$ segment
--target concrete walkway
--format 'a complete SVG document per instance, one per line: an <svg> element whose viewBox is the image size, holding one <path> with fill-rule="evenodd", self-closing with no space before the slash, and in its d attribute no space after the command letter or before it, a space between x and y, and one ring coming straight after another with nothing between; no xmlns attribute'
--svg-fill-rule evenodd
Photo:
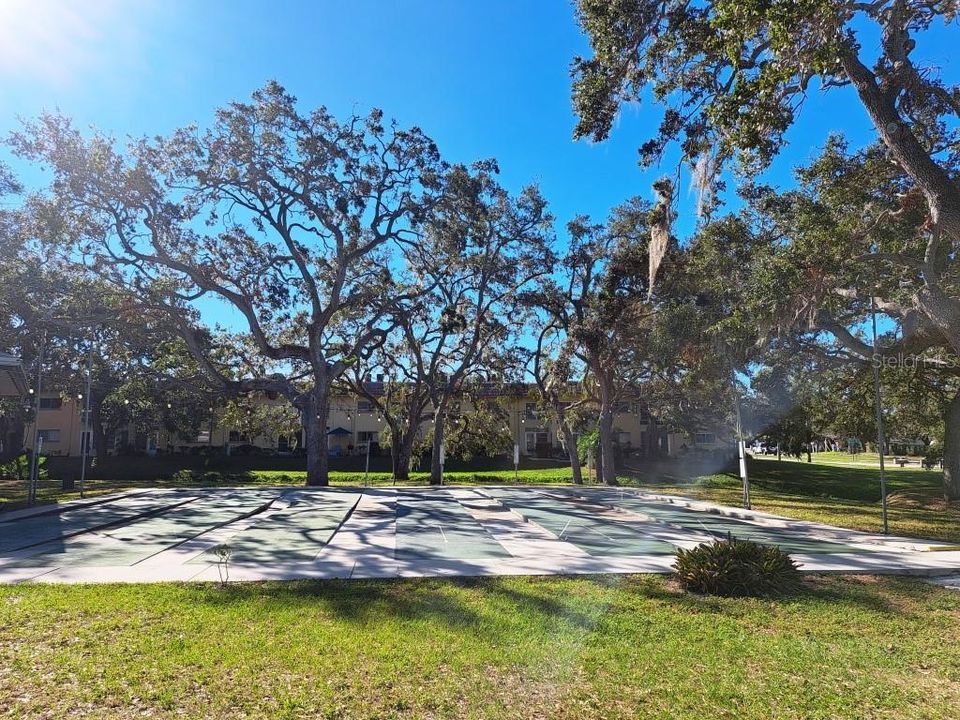
<svg viewBox="0 0 960 720"><path fill-rule="evenodd" d="M650 494L631 489L558 486L514 487L493 486L426 488L237 488L139 491L0 516L0 582L120 582L217 581L228 573L230 580L285 580L315 578L360 578L670 572L675 550L731 535L777 544L792 554L802 570L813 572L898 573L945 576L960 572L960 552L940 543L870 534L672 496ZM229 561L217 558L217 548L229 550Z"/></svg>

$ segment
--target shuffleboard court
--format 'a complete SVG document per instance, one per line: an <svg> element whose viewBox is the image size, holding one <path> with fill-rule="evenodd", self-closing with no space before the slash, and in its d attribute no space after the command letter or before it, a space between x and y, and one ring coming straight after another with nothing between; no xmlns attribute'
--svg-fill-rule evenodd
<svg viewBox="0 0 960 720"><path fill-rule="evenodd" d="M699 511L656 500L639 498L631 494L608 490L603 490L604 501L612 505L649 516L655 521L662 522L680 530L700 531L720 540L731 535L736 538L777 546L788 552L799 553L834 553L853 552L856 548L842 542L812 537L783 528L765 527L754 522L724 515Z"/></svg>
<svg viewBox="0 0 960 720"><path fill-rule="evenodd" d="M779 545L792 554L803 570L822 572L901 572L942 574L960 571L960 550L942 543L881 536L631 489L559 486L476 486L420 488L322 488L288 487L155 490L0 517L0 582L113 582L274 580L312 578L372 578L422 576L671 572L675 550L731 535Z"/></svg>
<svg viewBox="0 0 960 720"><path fill-rule="evenodd" d="M510 557L505 548L493 539L480 523L476 521L456 498L445 492L438 494L434 491L397 493L397 534L396 559L403 561L427 558L446 559L468 559Z"/></svg>
<svg viewBox="0 0 960 720"><path fill-rule="evenodd" d="M278 500L278 504L285 501L287 505L232 536L229 541L230 561L239 564L260 564L274 566L286 563L301 563L314 561L360 498L360 492L337 489L330 489L322 493L300 490L288 490ZM190 561L194 563L217 563L214 550L210 549Z"/></svg>
<svg viewBox="0 0 960 720"><path fill-rule="evenodd" d="M198 494L173 491L124 495L89 506L61 508L19 519L4 522L0 515L0 555L42 544L60 542L71 536L103 527L117 525L191 501L196 498Z"/></svg>
<svg viewBox="0 0 960 720"><path fill-rule="evenodd" d="M565 492L556 493L506 489L492 490L487 492L509 507L548 530L561 540L572 544L595 556L669 555L675 552L676 546L656 538L645 532L639 524L628 523L605 517L567 502L563 498Z"/></svg>
<svg viewBox="0 0 960 720"><path fill-rule="evenodd" d="M89 532L66 540L36 546L30 556L12 563L11 567L31 567L57 565L68 557L71 566L115 566L132 565L220 526L254 513L268 505L275 498L276 492L258 490L238 490L225 493L213 492L204 497L195 496L182 504L177 504L160 513L118 526Z"/></svg>

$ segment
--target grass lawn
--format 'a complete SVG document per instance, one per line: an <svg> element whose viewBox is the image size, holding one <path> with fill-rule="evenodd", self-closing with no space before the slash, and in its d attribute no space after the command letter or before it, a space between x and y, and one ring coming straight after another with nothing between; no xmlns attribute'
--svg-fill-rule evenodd
<svg viewBox="0 0 960 720"><path fill-rule="evenodd" d="M208 472L179 473L149 481L87 480L86 487L89 496L138 487L207 487L304 485L307 472L292 470L253 470L240 473ZM447 484L546 484L569 483L571 476L570 468L521 469L515 474L513 470L458 471L444 473ZM393 486L392 474L388 472L370 472L367 478L363 472L349 471L330 471L330 481L333 486L363 486L366 480L371 486ZM24 505L25 490L23 482L12 479L0 479L0 510L15 509ZM39 484L37 496L40 503L60 502L80 498L79 490L64 492L58 480L45 479ZM412 472L408 484L425 486L429 484L429 472Z"/></svg>
<svg viewBox="0 0 960 720"><path fill-rule="evenodd" d="M758 510L870 532L882 532L879 480L879 471L871 468L846 467L801 461L758 458L749 463L752 506ZM898 468L887 473L889 529L892 534L934 539L960 543L960 503L944 503L942 496L942 476L938 471ZM742 487L739 477L730 473L689 478L660 474L654 477L640 477L638 482L644 489L679 494L719 503L740 506L742 497Z"/></svg>
<svg viewBox="0 0 960 720"><path fill-rule="evenodd" d="M847 465L851 464L879 466L879 454L874 452L864 452L853 454L846 452L838 452L830 451L826 452L813 453L812 457L815 462L823 464L836 464ZM885 464L888 468L893 467L898 467L895 462L895 457L905 457L911 463L914 468L918 467L922 461L922 457L914 456L884 455ZM805 461L805 455L801 458Z"/></svg>
<svg viewBox="0 0 960 720"><path fill-rule="evenodd" d="M0 586L0 706L12 717L345 718L889 718L957 718L960 713L960 595L910 578L809 577L802 593L779 600L732 600L685 595L663 578L647 576L587 578L509 578L474 580L335 581L230 585Z"/></svg>

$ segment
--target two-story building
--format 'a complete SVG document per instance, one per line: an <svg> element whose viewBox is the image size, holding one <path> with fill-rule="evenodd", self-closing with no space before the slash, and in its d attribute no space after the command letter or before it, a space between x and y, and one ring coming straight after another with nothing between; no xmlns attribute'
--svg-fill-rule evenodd
<svg viewBox="0 0 960 720"><path fill-rule="evenodd" d="M225 453L248 453L252 450L267 454L291 454L302 445L302 431L291 434L249 436L216 415L196 436L187 437L161 430L137 434L133 426L123 428L107 439L107 453L120 453L127 447L149 453L190 453L204 448L221 449ZM719 432L707 430L690 435L662 424L637 402L623 402L617 406L614 420L615 442L623 454L630 457L673 456L693 451L715 451L727 448L730 444ZM524 457L550 457L567 455L557 423L541 410L534 390L529 387L489 383L479 389L480 397L495 401L504 414L504 426ZM326 429L331 457L365 454L368 442L375 452L387 425L373 403L367 399L348 394L337 394L332 399ZM41 451L48 455L79 456L86 442L90 442L89 432L84 430L82 398L46 391L40 399L37 417ZM254 402L266 404L286 404L286 399L257 396ZM382 394L382 382L371 382L367 387L374 396ZM420 430L426 438L432 430L429 416ZM470 412L469 399L459 403L459 412ZM33 428L28 426L25 445L32 446Z"/></svg>

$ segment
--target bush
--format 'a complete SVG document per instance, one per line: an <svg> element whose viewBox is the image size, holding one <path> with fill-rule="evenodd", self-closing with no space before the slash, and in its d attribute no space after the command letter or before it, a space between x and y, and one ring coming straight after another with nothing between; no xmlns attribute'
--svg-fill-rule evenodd
<svg viewBox="0 0 960 720"><path fill-rule="evenodd" d="M679 549L674 567L675 576L683 588L692 592L724 596L762 596L784 594L796 589L800 581L800 573L790 556L778 547L762 545L754 542L736 539L731 536L722 541L702 544L690 550Z"/></svg>

